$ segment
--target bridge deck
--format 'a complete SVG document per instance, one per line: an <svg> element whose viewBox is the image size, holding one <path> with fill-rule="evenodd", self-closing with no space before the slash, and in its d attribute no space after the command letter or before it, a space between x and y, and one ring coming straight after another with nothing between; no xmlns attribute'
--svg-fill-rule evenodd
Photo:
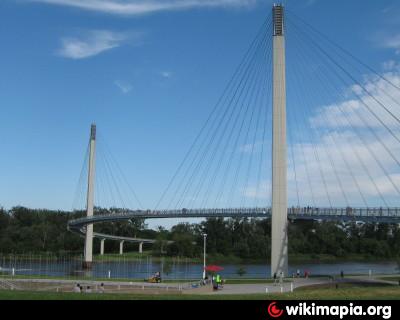
<svg viewBox="0 0 400 320"><path fill-rule="evenodd" d="M149 219L168 218L215 218L219 217L236 218L271 218L271 208L232 208L230 209L190 209L153 211L149 210L143 211L144 210L129 211L107 214L100 214L89 217L85 217L69 221L68 226L69 230L82 234L86 233L86 225L95 223L127 220L137 218ZM400 223L400 208L334 208L292 207L288 209L288 218L291 220L315 220L338 221L358 221L382 223ZM155 241L147 239L141 239L117 236L95 233L95 237L113 240L122 240L130 242L143 242L150 243Z"/></svg>

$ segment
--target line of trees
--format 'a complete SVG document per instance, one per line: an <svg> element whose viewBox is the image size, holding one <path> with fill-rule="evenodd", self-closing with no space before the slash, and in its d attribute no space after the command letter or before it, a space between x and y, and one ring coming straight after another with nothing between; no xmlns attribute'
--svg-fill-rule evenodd
<svg viewBox="0 0 400 320"><path fill-rule="evenodd" d="M232 219L212 218L196 224L182 223L175 225L169 230L160 227L156 230L148 229L144 220L137 219L124 222L101 223L95 225L95 231L105 233L133 237L158 239L152 248L153 254L160 255L194 257L201 257L203 248L203 234L207 233L207 251L209 255L222 258L229 257L244 260L268 260L270 253L270 235L271 227L269 219ZM289 223L289 254L319 255L326 254L341 258L355 254L371 258L390 259L398 259L400 255L400 229L399 224L344 223L309 221L294 221ZM82 216L83 212L74 213L16 207L9 210L0 209L0 253L41 253L45 252L60 253L70 252L77 253L83 251L83 238L67 230L67 220ZM106 251L118 252L118 242L106 241ZM127 244L127 250L134 250L135 244ZM95 240L95 253L100 243ZM167 240L173 240L172 244L167 244Z"/></svg>

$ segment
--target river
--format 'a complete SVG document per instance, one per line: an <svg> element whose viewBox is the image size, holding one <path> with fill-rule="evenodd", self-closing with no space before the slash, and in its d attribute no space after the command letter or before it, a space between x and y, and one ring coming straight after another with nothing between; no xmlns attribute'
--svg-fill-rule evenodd
<svg viewBox="0 0 400 320"><path fill-rule="evenodd" d="M81 267L82 264L80 259L60 259L56 260L50 259L23 259L19 258L9 259L0 257L0 273L5 274L30 275L73 277L82 276L90 276L98 278L119 278L144 279L149 277L157 271L161 272L164 279L197 279L201 277L203 268L201 264L195 264L179 260L167 265L159 262L152 262L151 258L134 261L125 260L100 262L94 263L91 271L84 271ZM394 274L399 272L397 263L393 262L342 262L338 263L309 263L291 264L289 267L289 276L298 271L299 269L302 275L306 270L311 275L338 275L342 271L346 274L369 274L370 270L374 274ZM263 278L270 277L270 266L266 264L246 264L242 265L224 264L220 264L224 269L219 273L226 278L239 278L238 269L241 268L245 270L245 274L241 278Z"/></svg>

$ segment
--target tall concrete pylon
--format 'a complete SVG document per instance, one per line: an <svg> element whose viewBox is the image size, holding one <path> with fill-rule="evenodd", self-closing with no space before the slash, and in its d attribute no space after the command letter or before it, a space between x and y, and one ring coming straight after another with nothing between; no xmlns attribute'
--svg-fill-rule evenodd
<svg viewBox="0 0 400 320"><path fill-rule="evenodd" d="M87 217L93 216L94 202L94 189L95 167L95 159L96 137L96 125L92 123L91 128L90 138L89 157L88 180L87 197ZM86 227L85 245L84 252L84 261L83 266L85 269L89 269L92 267L93 255L93 224L88 224Z"/></svg>
<svg viewBox="0 0 400 320"><path fill-rule="evenodd" d="M286 130L286 81L285 52L284 9L282 5L274 5L273 8L273 125L272 148L272 217L271 228L271 275L277 274L278 277L283 271L284 276L288 276L288 250L287 227L288 223L287 216L287 153Z"/></svg>

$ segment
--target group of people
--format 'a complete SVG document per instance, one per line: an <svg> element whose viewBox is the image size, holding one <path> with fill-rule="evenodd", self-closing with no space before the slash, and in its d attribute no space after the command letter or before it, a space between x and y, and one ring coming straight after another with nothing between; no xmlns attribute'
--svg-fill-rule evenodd
<svg viewBox="0 0 400 320"><path fill-rule="evenodd" d="M278 283L283 284L284 275L285 274L281 271L278 277L276 271L273 276L274 282L274 284ZM301 274L300 269L297 269L296 274L296 275L293 272L292 277L295 278L295 275L298 278L300 278ZM307 270L305 270L304 273L304 278L308 278L310 274L311 273Z"/></svg>
<svg viewBox="0 0 400 320"><path fill-rule="evenodd" d="M274 286L279 280L279 282L282 286L283 283L284 273L281 271L279 275L279 279L277 273L275 272L273 276L274 282Z"/></svg>
<svg viewBox="0 0 400 320"><path fill-rule="evenodd" d="M211 280L212 285L214 290L218 290L219 288L223 288L224 282L225 282L219 274L214 275L214 273L211 278L210 280L209 278L209 276L207 274L201 283L203 285L211 284L210 283Z"/></svg>
<svg viewBox="0 0 400 320"><path fill-rule="evenodd" d="M304 278L308 278L310 274L311 273L307 270L305 270L304 273ZM297 269L296 273L296 277L299 278L301 277L301 274L300 269ZM295 277L294 272L292 275L293 279Z"/></svg>
<svg viewBox="0 0 400 320"><path fill-rule="evenodd" d="M90 286L88 286L85 288L78 283L74 288L73 291L76 293L84 293L82 292L88 293L92 293L92 290ZM104 293L104 283L101 283L101 284L98 290L98 293Z"/></svg>

